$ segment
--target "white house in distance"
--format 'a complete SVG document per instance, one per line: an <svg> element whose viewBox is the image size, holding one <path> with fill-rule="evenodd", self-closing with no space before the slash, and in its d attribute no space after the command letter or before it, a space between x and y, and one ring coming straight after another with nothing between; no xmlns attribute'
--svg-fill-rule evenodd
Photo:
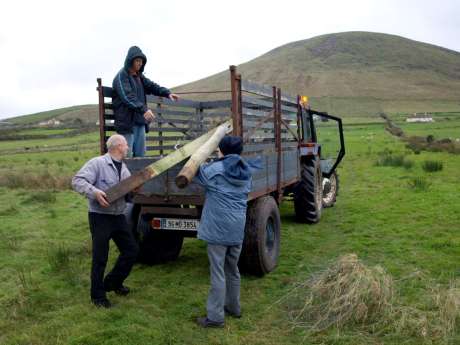
<svg viewBox="0 0 460 345"><path fill-rule="evenodd" d="M410 117L406 118L406 122L434 122L434 120L430 114L428 114L425 112L424 114L418 113L414 113L414 115Z"/></svg>
<svg viewBox="0 0 460 345"><path fill-rule="evenodd" d="M62 122L56 119L51 119L49 120L40 122L39 125L39 126L44 127L50 127L59 126L61 123Z"/></svg>

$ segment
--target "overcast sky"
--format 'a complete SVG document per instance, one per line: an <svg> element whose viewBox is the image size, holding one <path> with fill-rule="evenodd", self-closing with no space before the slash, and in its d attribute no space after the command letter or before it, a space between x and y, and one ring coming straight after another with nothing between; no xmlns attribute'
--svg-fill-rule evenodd
<svg viewBox="0 0 460 345"><path fill-rule="evenodd" d="M0 80L0 118L3 118L80 104L97 103L96 78L101 77L105 85L110 85L114 76L122 66L128 47L138 44L147 56L146 76L163 86L172 87L203 78L228 68L229 64L239 64L252 59L280 45L324 34L348 31L368 31L394 34L460 51L460 0L358 0L298 1L290 0L268 1L168 0L160 1L103 1L99 0L59 1L15 1L1 1L0 8L0 64L3 69Z"/></svg>

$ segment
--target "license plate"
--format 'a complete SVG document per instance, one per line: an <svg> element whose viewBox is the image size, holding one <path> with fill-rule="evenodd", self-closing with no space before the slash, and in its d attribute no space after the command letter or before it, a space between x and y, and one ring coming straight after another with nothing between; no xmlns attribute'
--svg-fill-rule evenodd
<svg viewBox="0 0 460 345"><path fill-rule="evenodd" d="M186 219L164 218L153 218L151 222L152 228L156 230L178 230L197 231L199 224L199 220L193 219Z"/></svg>

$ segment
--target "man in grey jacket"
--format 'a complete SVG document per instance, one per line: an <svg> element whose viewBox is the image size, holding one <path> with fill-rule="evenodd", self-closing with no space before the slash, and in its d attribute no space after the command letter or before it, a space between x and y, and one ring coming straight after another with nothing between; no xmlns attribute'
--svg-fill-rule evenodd
<svg viewBox="0 0 460 345"><path fill-rule="evenodd" d="M92 239L91 297L92 303L99 307L110 308L111 304L106 296L106 292L113 291L121 296L129 294L129 288L123 286L123 282L128 276L137 257L138 247L133 235L129 228L125 217L126 201L122 198L109 204L104 191L130 176L130 172L122 161L126 156L129 149L125 138L121 135L116 134L111 136L107 141L108 153L89 160L72 179L72 186L74 190L87 197L89 201L89 222ZM111 272L103 279L108 257L110 239L113 239L119 250L120 254Z"/></svg>

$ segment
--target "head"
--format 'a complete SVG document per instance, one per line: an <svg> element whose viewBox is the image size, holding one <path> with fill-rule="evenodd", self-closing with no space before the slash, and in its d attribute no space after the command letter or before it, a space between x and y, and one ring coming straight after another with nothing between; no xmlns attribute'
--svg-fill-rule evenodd
<svg viewBox="0 0 460 345"><path fill-rule="evenodd" d="M147 62L147 58L140 48L137 46L134 46L130 47L127 53L124 64L124 68L126 71L130 71L136 73L142 73L144 69Z"/></svg>
<svg viewBox="0 0 460 345"><path fill-rule="evenodd" d="M143 59L141 57L137 57L132 60L131 70L136 73L139 73L141 71L143 64Z"/></svg>
<svg viewBox="0 0 460 345"><path fill-rule="evenodd" d="M114 134L108 138L106 145L107 145L108 152L116 158L117 158L121 159L126 158L128 151L129 148L126 140L124 136L118 134Z"/></svg>
<svg viewBox="0 0 460 345"><path fill-rule="evenodd" d="M220 153L224 156L230 154L241 154L243 150L243 145L242 138L237 136L226 136L220 141L219 145L219 149Z"/></svg>

